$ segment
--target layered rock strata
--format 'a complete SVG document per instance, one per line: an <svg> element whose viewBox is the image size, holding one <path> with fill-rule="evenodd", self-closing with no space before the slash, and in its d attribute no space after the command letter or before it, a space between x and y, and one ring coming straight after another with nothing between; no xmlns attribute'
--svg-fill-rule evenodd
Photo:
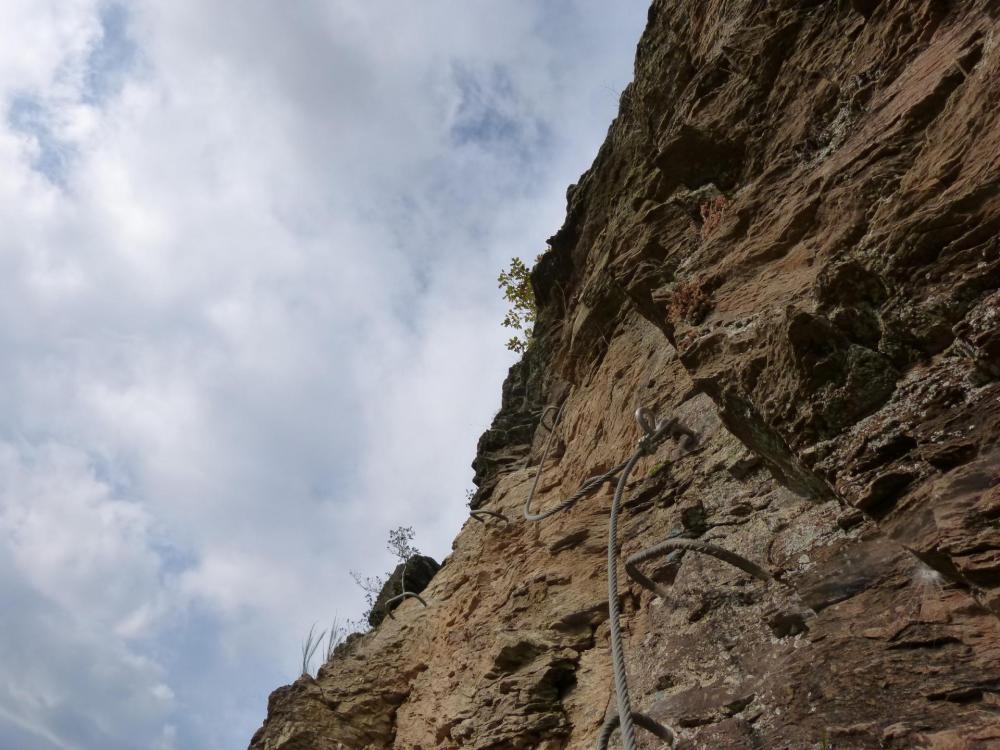
<svg viewBox="0 0 1000 750"><path fill-rule="evenodd" d="M1000 7L992 1L656 0L637 52L635 76L592 168L568 192L568 216L531 276L540 308L534 343L505 383L501 411L478 445L474 506L507 516L510 524L466 522L442 568L422 593L429 607L407 600L373 632L351 640L316 676L275 691L252 750L590 748L613 704L604 560L610 487L537 524L520 516L549 429L539 421L546 404L566 403L535 502L548 508L631 453L640 435L631 414L639 405L679 417L700 435L697 449L683 455L669 444L639 464L627 492L620 540L624 557L675 534L723 545L778 574L787 586L761 583L715 559L689 554L648 564L644 571L672 592L664 601L625 579L621 599L634 704L677 731L679 748L1000 748Z"/></svg>

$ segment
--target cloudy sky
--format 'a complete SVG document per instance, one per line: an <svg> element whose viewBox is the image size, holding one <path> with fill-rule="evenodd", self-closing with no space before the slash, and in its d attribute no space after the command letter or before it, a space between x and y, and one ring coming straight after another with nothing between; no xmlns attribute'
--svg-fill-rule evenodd
<svg viewBox="0 0 1000 750"><path fill-rule="evenodd" d="M614 114L645 17L646 2L594 0L140 0L119 4L97 0L4 0L0 5L0 584L0 748L7 750L230 750L244 747L264 716L268 692L297 676L300 642L312 622L358 616L363 602L347 571L377 574L391 565L383 546L390 527L412 524L421 549L441 559L463 521L475 442L499 404L500 382L511 362L496 275L512 255L532 259L563 220L565 188L590 164Z"/></svg>

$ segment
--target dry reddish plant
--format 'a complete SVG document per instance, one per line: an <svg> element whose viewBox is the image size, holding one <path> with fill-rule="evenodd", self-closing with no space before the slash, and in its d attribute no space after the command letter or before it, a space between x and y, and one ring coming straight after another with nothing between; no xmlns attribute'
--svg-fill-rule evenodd
<svg viewBox="0 0 1000 750"><path fill-rule="evenodd" d="M701 232L702 238L708 237L721 223L730 202L724 195L720 195L700 205L700 211L702 222Z"/></svg>
<svg viewBox="0 0 1000 750"><path fill-rule="evenodd" d="M711 296L705 289L700 280L695 279L678 287L671 298L669 312L672 319L685 321L691 324L696 324L701 321L711 308Z"/></svg>

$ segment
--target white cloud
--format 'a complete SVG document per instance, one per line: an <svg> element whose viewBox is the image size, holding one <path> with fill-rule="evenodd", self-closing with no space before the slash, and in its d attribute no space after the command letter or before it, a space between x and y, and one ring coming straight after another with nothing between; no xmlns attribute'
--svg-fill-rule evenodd
<svg viewBox="0 0 1000 750"><path fill-rule="evenodd" d="M383 545L390 526L414 525L420 547L441 558L462 519L475 441L498 404L500 382L509 364L495 275L513 254L531 259L562 220L564 188L588 165L614 112L644 15L644 3L453 1L405 3L140 0L127 4L11 0L0 7L0 490L0 587L5 604L0 647L0 746L214 748L240 746L264 716L266 692L295 675L295 647L311 621L356 614L361 599L345 571L379 572L389 564Z"/></svg>
<svg viewBox="0 0 1000 750"><path fill-rule="evenodd" d="M138 612L149 609L149 595L159 588L157 556L150 550L149 517L143 506L113 497L112 489L96 477L86 456L78 450L47 444L21 452L7 444L0 444L0 530L21 579L66 611L87 622L110 631L135 631Z"/></svg>

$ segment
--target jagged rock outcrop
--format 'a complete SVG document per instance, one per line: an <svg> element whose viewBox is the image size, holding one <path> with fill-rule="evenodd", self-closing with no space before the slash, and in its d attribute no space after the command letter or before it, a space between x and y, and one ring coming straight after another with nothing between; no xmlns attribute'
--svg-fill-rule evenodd
<svg viewBox="0 0 1000 750"><path fill-rule="evenodd" d="M505 383L501 413L478 445L475 506L506 515L510 524L468 522L424 594L429 608L408 600L374 632L354 640L311 678L276 691L252 750L352 748L591 748L612 699L604 562L609 489L537 524L520 517L548 431L539 421L544 405L566 402L535 503L548 508L631 453L639 435L631 414L640 404L677 415L700 435L697 449L684 455L668 444L636 467L622 515L623 557L675 534L718 543L780 574L787 587L760 583L713 559L689 554L650 565L647 574L671 588L665 601L627 581L621 599L635 706L674 728L686 748L906 748L983 750L1000 746L1000 15L996 2L656 0L637 52L636 74L592 168L568 192L567 219L531 276L541 309L534 342Z"/></svg>
<svg viewBox="0 0 1000 750"><path fill-rule="evenodd" d="M419 594L425 589L441 566L431 557L419 554L411 555L405 562L399 563L388 576L373 604L368 620L370 627L377 627L403 600L391 601L405 593Z"/></svg>

